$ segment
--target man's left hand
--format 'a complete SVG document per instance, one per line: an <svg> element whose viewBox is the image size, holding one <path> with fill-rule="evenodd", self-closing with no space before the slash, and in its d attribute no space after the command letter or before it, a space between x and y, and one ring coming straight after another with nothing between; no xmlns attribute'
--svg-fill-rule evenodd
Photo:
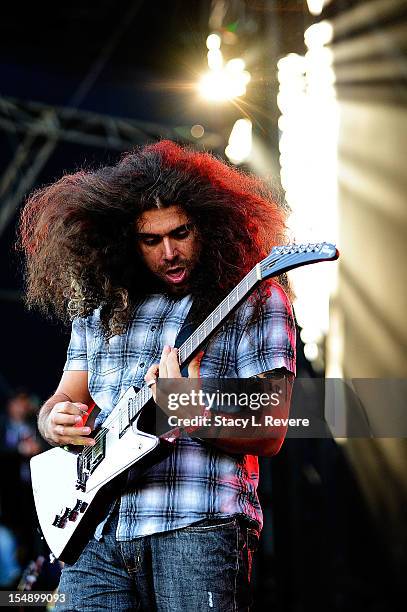
<svg viewBox="0 0 407 612"><path fill-rule="evenodd" d="M182 376L178 360L178 350L167 345L163 349L159 364L153 364L148 370L144 378L147 383L154 383L150 384L154 399L156 401L156 385L154 381L156 381L158 376L160 378L181 378ZM204 353L200 352L192 359L188 366L188 378L199 378L200 374L200 364Z"/></svg>

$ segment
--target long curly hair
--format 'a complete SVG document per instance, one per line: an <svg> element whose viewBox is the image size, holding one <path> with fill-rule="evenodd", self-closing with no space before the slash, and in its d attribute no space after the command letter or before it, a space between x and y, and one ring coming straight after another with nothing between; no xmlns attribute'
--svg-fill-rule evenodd
<svg viewBox="0 0 407 612"><path fill-rule="evenodd" d="M274 245L287 243L285 233L286 209L263 181L226 164L208 153L198 152L170 141L164 141L140 147L124 155L116 165L65 175L55 183L37 190L28 199L21 213L18 244L26 256L26 303L64 320L87 316L100 307L103 334L107 338L124 332L132 317L133 309L137 299L149 293L154 280L136 251L135 223L143 212L162 206L179 205L197 227L202 241L202 249L198 266L194 271L191 292L198 301L202 315L207 314L242 278L258 261L266 256ZM280 277L280 282L288 287L285 279Z"/></svg>

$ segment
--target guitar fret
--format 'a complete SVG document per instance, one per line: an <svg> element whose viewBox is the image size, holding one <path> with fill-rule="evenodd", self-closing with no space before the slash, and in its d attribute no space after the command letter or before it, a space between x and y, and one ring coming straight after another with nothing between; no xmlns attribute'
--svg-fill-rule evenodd
<svg viewBox="0 0 407 612"><path fill-rule="evenodd" d="M189 354L193 353L194 350L196 345L196 336L195 332L191 335L189 343Z"/></svg>

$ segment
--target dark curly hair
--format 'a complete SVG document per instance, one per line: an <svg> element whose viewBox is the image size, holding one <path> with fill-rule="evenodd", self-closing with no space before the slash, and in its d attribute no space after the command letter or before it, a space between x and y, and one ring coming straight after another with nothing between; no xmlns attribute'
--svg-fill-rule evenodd
<svg viewBox="0 0 407 612"><path fill-rule="evenodd" d="M21 214L18 245L26 255L27 304L64 319L87 316L100 307L103 332L106 338L123 332L131 319L134 305L138 298L149 293L154 280L136 251L135 222L144 211L160 206L179 205L197 227L202 241L200 261L194 272L191 292L199 300L201 315L207 314L275 244L286 244L285 231L286 209L261 180L227 165L210 154L195 151L166 140L144 146L124 155L117 165L66 175L52 185L39 189L29 197Z"/></svg>

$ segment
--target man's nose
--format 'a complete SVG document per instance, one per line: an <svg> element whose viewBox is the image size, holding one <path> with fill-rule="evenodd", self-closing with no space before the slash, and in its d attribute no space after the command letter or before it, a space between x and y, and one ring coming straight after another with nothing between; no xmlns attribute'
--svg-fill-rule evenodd
<svg viewBox="0 0 407 612"><path fill-rule="evenodd" d="M174 244L171 238L167 236L166 235L163 239L163 255L164 259L168 261L172 261L177 255L177 252Z"/></svg>

